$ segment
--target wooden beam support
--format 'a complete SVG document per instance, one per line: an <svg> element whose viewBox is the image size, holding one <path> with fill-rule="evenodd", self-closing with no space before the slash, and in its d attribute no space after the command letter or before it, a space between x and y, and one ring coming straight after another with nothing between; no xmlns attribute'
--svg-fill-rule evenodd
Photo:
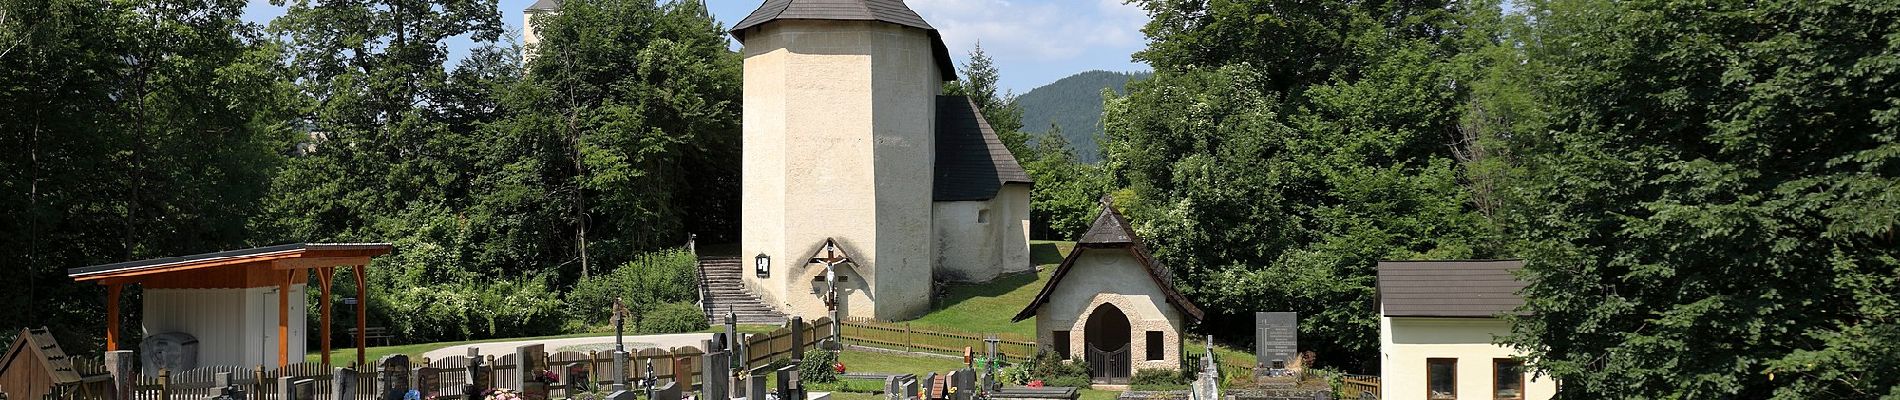
<svg viewBox="0 0 1900 400"><path fill-rule="evenodd" d="M368 294L365 276L364 265L352 265L353 274L357 284L356 321L357 365L362 366L367 365L366 358L366 305L368 301Z"/></svg>
<svg viewBox="0 0 1900 400"><path fill-rule="evenodd" d="M106 351L113 351L119 350L120 322L120 305L123 285L114 284L106 286Z"/></svg>
<svg viewBox="0 0 1900 400"><path fill-rule="evenodd" d="M320 339L321 361L326 370L330 369L332 346L331 348L332 302L332 288L334 267L317 268L318 279L321 293L320 298Z"/></svg>
<svg viewBox="0 0 1900 400"><path fill-rule="evenodd" d="M293 270L285 272L279 286L278 295L278 343L277 343L279 367L289 366L289 329L290 323L289 314L289 294L291 290L292 274L300 271Z"/></svg>
<svg viewBox="0 0 1900 400"><path fill-rule="evenodd" d="M342 265L359 265L368 264L369 256L350 256L348 257L308 257L276 260L272 262L272 268L280 270L332 267Z"/></svg>

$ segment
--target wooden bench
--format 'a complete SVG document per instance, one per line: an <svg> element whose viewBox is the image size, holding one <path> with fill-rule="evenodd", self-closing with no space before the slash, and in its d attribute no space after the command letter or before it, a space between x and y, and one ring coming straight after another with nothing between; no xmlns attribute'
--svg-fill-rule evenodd
<svg viewBox="0 0 1900 400"><path fill-rule="evenodd" d="M394 337L386 327L369 327L363 330L366 342L373 345L376 341L381 340L380 346L388 346ZM348 342L353 343L357 333L357 328L352 328L345 330L348 337Z"/></svg>

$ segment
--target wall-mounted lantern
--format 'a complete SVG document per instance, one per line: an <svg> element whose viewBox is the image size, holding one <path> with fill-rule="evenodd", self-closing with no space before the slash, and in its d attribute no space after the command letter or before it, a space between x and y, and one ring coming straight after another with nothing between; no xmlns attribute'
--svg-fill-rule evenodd
<svg viewBox="0 0 1900 400"><path fill-rule="evenodd" d="M770 273L771 261L770 257L763 253L759 253L755 258L755 271L758 278L768 278Z"/></svg>

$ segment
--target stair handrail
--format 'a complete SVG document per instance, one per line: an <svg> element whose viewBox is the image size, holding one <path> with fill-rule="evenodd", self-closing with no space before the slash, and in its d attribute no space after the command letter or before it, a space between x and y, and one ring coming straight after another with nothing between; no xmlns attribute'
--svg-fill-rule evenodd
<svg viewBox="0 0 1900 400"><path fill-rule="evenodd" d="M686 246L689 251L693 253L696 265L695 272L699 287L697 291L698 298L697 302L708 321L714 321L714 305L710 304L711 300L709 281L705 268L706 268L705 261L696 251L696 234L689 234Z"/></svg>

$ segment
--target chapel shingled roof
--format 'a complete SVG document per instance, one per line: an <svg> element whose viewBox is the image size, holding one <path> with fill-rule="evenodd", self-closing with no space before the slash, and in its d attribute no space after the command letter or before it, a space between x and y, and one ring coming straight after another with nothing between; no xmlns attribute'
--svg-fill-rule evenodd
<svg viewBox="0 0 1900 400"><path fill-rule="evenodd" d="M1061 281L1073 270L1076 261L1085 250L1122 249L1129 252L1144 268L1153 282L1162 290L1167 302L1193 321L1204 319L1204 312L1173 287L1167 269L1153 258L1128 221L1114 206L1111 198L1104 196L1100 201L1102 209L1088 233L1064 259L1052 276L1034 299L1013 318L1012 322L1020 321L1035 316L1039 307L1048 302Z"/></svg>
<svg viewBox="0 0 1900 400"><path fill-rule="evenodd" d="M1381 261L1378 265L1377 298L1385 317L1492 317L1515 312L1525 301L1517 292L1526 286L1512 274L1524 265L1523 260L1453 260L1449 261Z"/></svg>
<svg viewBox="0 0 1900 400"><path fill-rule="evenodd" d="M554 11L560 9L560 8L564 0L538 0L523 11Z"/></svg>
<svg viewBox="0 0 1900 400"><path fill-rule="evenodd" d="M748 29L758 27L773 21L786 20L824 20L877 21L924 30L932 41L934 60L944 81L956 80L956 71L940 33L901 0L766 0L750 14L733 25L730 32L743 43Z"/></svg>
<svg viewBox="0 0 1900 400"><path fill-rule="evenodd" d="M76 383L84 378L76 370L70 357L65 354L60 346L46 327L23 329L15 340L0 358L0 372L6 371L12 368L23 368L38 367L44 369L43 373L54 385ZM12 388L16 390L27 390L27 388Z"/></svg>
<svg viewBox="0 0 1900 400"><path fill-rule="evenodd" d="M1031 179L980 113L975 102L965 96L937 96L937 122L933 193L933 201L960 201L987 200L993 198L1004 184L1015 183L1032 184Z"/></svg>

